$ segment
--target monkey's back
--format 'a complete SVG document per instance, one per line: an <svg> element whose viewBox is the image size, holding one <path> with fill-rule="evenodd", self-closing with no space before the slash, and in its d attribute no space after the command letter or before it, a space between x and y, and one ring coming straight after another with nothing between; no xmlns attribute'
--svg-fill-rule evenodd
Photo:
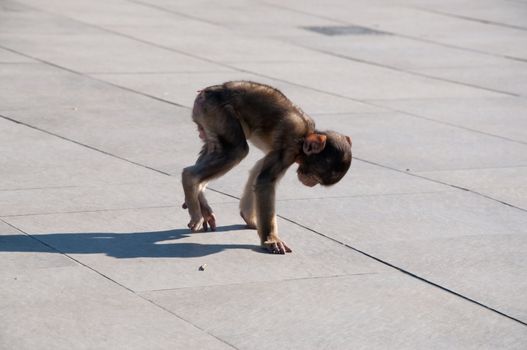
<svg viewBox="0 0 527 350"><path fill-rule="evenodd" d="M248 126L251 130L269 133L276 130L277 127L284 129L292 136L304 135L306 133L314 130L314 122L298 107L285 96L282 92L277 89L267 85L248 81L231 81L222 85L224 91L229 97L230 102L240 117ZM300 129L298 126L300 121Z"/></svg>
<svg viewBox="0 0 527 350"><path fill-rule="evenodd" d="M315 128L313 120L306 115L281 92L270 86L248 81L232 81L219 85L209 86L200 92L194 104L193 119L199 124L199 115L208 115L208 126L216 122L209 118L215 119L214 115L223 114L229 114L240 122L246 138L257 147L265 152L271 149L286 148L292 149L291 144L300 143L307 134L314 132ZM218 124L214 129L218 135L229 131Z"/></svg>

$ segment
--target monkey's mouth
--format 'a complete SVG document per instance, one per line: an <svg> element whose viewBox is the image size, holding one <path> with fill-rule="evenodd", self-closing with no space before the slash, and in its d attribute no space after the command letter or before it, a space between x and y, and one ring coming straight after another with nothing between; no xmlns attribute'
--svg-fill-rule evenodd
<svg viewBox="0 0 527 350"><path fill-rule="evenodd" d="M318 179L316 177L303 174L299 172L298 171L297 175L300 182L304 185L309 187L313 187L319 183Z"/></svg>

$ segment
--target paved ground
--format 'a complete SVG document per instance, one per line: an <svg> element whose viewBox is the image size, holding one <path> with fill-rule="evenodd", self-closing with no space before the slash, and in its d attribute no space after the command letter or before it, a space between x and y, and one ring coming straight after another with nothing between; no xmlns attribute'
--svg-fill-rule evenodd
<svg viewBox="0 0 527 350"><path fill-rule="evenodd" d="M513 0L282 1L60 0L0 0L0 349L270 349L526 349L527 338L527 1ZM219 218L219 232L190 234L186 228L188 214L180 208L183 198L179 175L183 167L193 163L201 143L188 114L197 89L233 79L248 79L276 85L314 117L320 127L337 129L353 137L355 157L350 174L334 188L302 188L291 171L281 183L278 206L280 231L295 253L278 257L261 252L255 232L243 228L236 204L248 170L260 154L255 150L241 166L210 186L208 194Z"/></svg>

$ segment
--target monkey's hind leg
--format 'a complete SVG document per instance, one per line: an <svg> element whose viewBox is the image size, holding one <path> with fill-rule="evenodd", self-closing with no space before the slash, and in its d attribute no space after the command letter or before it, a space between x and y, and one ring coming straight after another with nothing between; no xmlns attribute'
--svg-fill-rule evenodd
<svg viewBox="0 0 527 350"><path fill-rule="evenodd" d="M199 125L203 127L206 138L202 151L195 165L183 169L182 179L185 195L185 204L188 208L191 219L188 226L192 231L198 231L208 223L215 226L215 218L204 196L203 191L208 181L221 176L238 164L248 153L249 148L241 125L236 116L228 109L216 109L214 115L199 115ZM212 219L212 222L205 220L207 216Z"/></svg>
<svg viewBox="0 0 527 350"><path fill-rule="evenodd" d="M207 154L200 158L198 162L193 166L188 167L183 170L182 179L185 195L185 203L189 211L191 219L188 226L192 231L198 231L204 226L204 214L211 216L213 215L212 210L208 204L203 193L205 183L224 174L240 162L248 154L248 144L245 142L235 147L227 147L220 151L216 151Z"/></svg>

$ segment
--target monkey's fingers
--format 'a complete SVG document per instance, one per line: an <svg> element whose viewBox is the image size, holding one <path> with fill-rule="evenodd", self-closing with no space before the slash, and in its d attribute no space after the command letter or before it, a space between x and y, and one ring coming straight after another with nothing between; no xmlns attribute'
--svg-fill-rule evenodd
<svg viewBox="0 0 527 350"><path fill-rule="evenodd" d="M286 244L286 243L282 241L281 244L282 244L284 249L286 253L291 253L292 251Z"/></svg>
<svg viewBox="0 0 527 350"><path fill-rule="evenodd" d="M270 242L265 244L268 251L273 254L283 254L292 252L292 251L285 243L281 241L276 241L278 242Z"/></svg>
<svg viewBox="0 0 527 350"><path fill-rule="evenodd" d="M265 246L268 251L273 254L278 254L280 253L279 248L277 244L278 243L272 242L274 243L266 243Z"/></svg>

